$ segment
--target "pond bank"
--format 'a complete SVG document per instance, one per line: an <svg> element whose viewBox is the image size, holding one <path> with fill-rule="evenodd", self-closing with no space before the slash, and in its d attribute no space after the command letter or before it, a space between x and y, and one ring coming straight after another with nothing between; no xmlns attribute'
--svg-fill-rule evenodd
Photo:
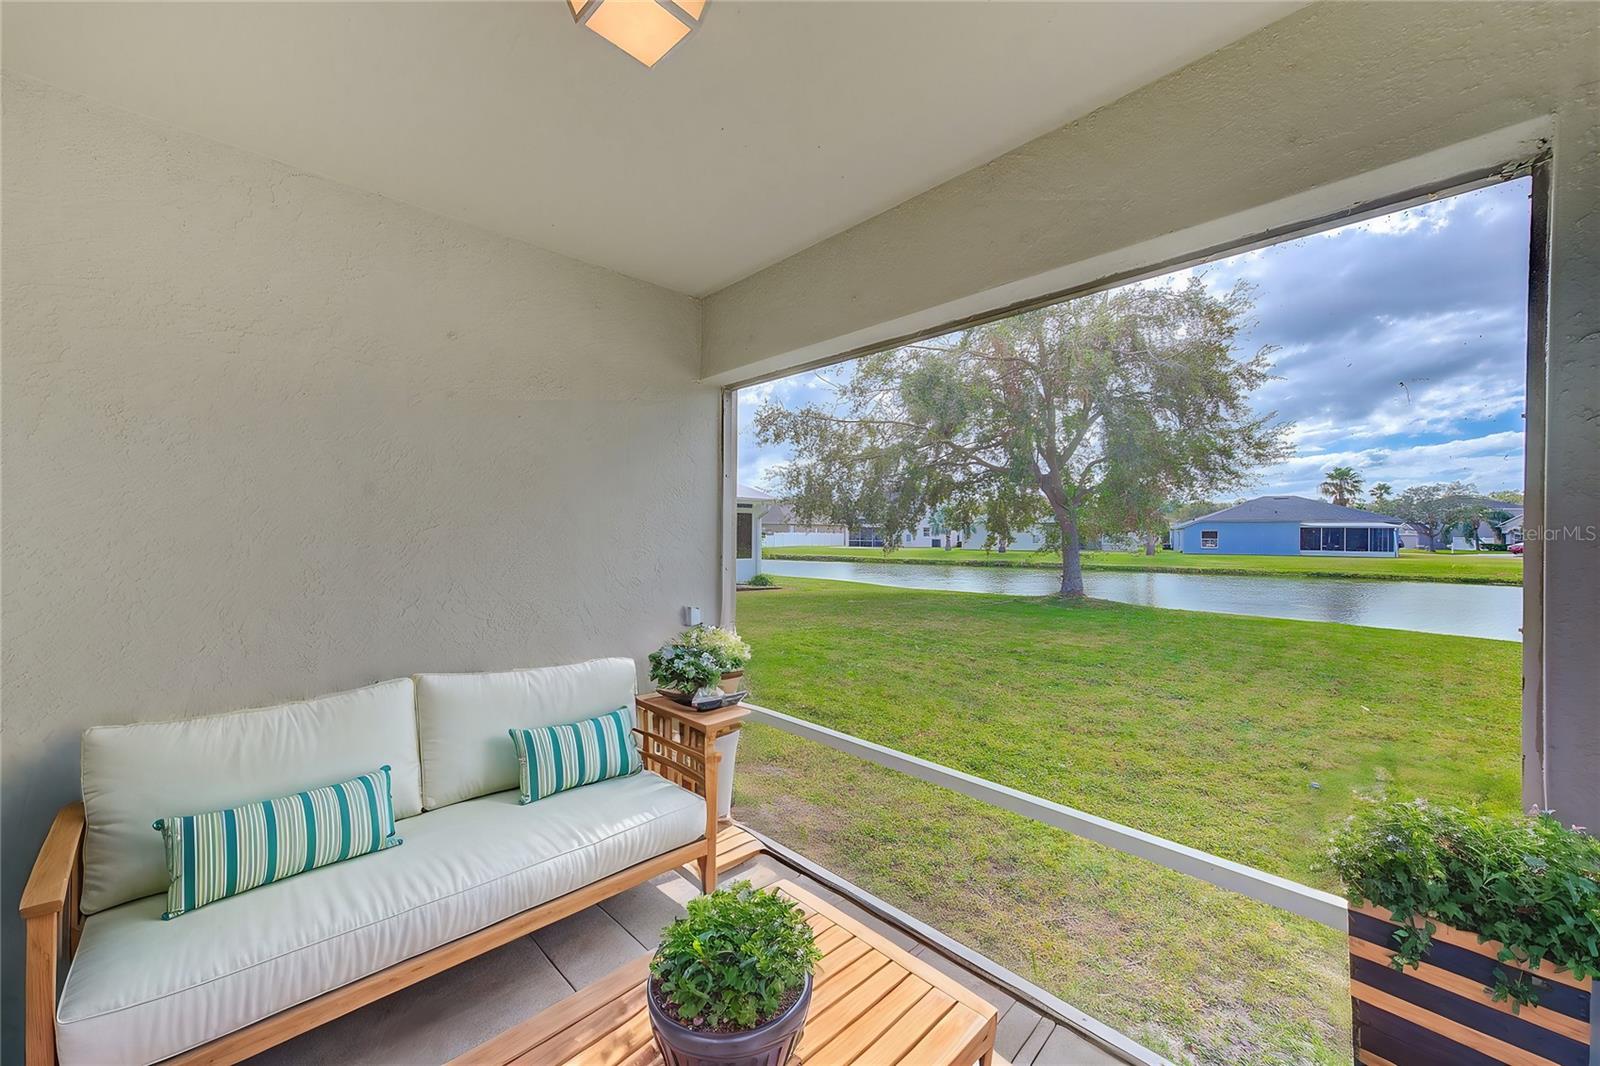
<svg viewBox="0 0 1600 1066"><path fill-rule="evenodd" d="M1087 571L1085 581L1088 596L1125 603L1189 611L1348 624L1417 633L1431 633L1520 642L1522 589L1440 582L1382 581L1278 574L1273 581L1215 573L1117 572ZM912 589L991 593L1035 597L1052 595L1060 588L1058 575L1035 567L911 566L837 560L821 561L763 559L763 571L778 576L822 578Z"/></svg>
<svg viewBox="0 0 1600 1066"><path fill-rule="evenodd" d="M1165 551L1153 557L1123 552L1084 552L1081 565L1084 571L1191 574L1251 577L1281 577L1446 583L1522 587L1521 558L1499 553L1465 554L1404 554L1397 558L1366 559L1345 557L1325 559L1302 556L1190 556ZM1059 557L1033 552L994 553L967 549L900 549L886 555L881 549L807 547L763 549L764 560L941 566L1059 571Z"/></svg>

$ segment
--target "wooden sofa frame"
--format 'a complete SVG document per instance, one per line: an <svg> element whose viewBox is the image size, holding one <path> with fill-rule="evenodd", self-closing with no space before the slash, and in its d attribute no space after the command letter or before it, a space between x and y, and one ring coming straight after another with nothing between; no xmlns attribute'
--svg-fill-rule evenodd
<svg viewBox="0 0 1600 1066"><path fill-rule="evenodd" d="M703 892L714 891L717 879L718 795L718 757L713 740L689 713L677 714L640 704L638 736L645 767L706 798L705 839L668 852L294 1006L167 1060L169 1064L219 1066L238 1062L289 1039L690 862L697 863ZM26 1066L53 1066L57 1061L55 1023L62 964L69 961L81 935L82 847L86 821L82 803L74 803L59 810L38 855L18 908L26 926L25 997Z"/></svg>

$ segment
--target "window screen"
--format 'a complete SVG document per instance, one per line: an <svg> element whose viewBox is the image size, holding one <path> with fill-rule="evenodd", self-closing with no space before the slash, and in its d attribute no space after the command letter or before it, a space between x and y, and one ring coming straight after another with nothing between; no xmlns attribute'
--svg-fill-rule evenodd
<svg viewBox="0 0 1600 1066"><path fill-rule="evenodd" d="M1346 550L1354 552L1365 552L1369 550L1369 530L1365 528L1354 528L1347 530L1346 543Z"/></svg>
<svg viewBox="0 0 1600 1066"><path fill-rule="evenodd" d="M1216 548L1219 544L1219 532L1216 530L1201 530L1201 546L1204 548Z"/></svg>
<svg viewBox="0 0 1600 1066"><path fill-rule="evenodd" d="M739 512L736 519L736 559L751 559L753 552L753 515L748 512Z"/></svg>
<svg viewBox="0 0 1600 1066"><path fill-rule="evenodd" d="M1321 535L1322 531L1320 527L1305 527L1300 530L1300 551L1321 551Z"/></svg>

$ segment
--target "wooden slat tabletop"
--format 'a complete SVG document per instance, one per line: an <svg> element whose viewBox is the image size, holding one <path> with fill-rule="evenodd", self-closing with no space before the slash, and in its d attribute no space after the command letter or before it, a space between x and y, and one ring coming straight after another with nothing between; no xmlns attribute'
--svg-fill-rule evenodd
<svg viewBox="0 0 1600 1066"><path fill-rule="evenodd" d="M804 1033L790 1066L824 1066L847 1063L965 1066L992 1058L997 1010L973 992L794 883L784 879L771 887L795 901L805 912L823 956L815 971L813 993ZM658 1066L662 1061L652 1036L644 994L649 959L646 955L456 1059L452 1066L492 1066L571 1063L587 1066Z"/></svg>

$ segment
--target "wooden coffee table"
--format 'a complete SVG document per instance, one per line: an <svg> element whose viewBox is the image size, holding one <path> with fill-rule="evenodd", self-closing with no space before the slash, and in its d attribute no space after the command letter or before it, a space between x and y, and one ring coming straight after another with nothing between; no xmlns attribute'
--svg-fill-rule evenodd
<svg viewBox="0 0 1600 1066"><path fill-rule="evenodd" d="M790 1065L909 1063L918 1066L967 1066L992 1063L998 1010L979 996L799 886L785 879L770 887L795 901L805 911L824 955L815 972L812 1000L803 1036ZM591 1062L625 1066L651 1066L662 1063L650 1026L644 992L650 956L644 956L456 1059L451 1066Z"/></svg>

